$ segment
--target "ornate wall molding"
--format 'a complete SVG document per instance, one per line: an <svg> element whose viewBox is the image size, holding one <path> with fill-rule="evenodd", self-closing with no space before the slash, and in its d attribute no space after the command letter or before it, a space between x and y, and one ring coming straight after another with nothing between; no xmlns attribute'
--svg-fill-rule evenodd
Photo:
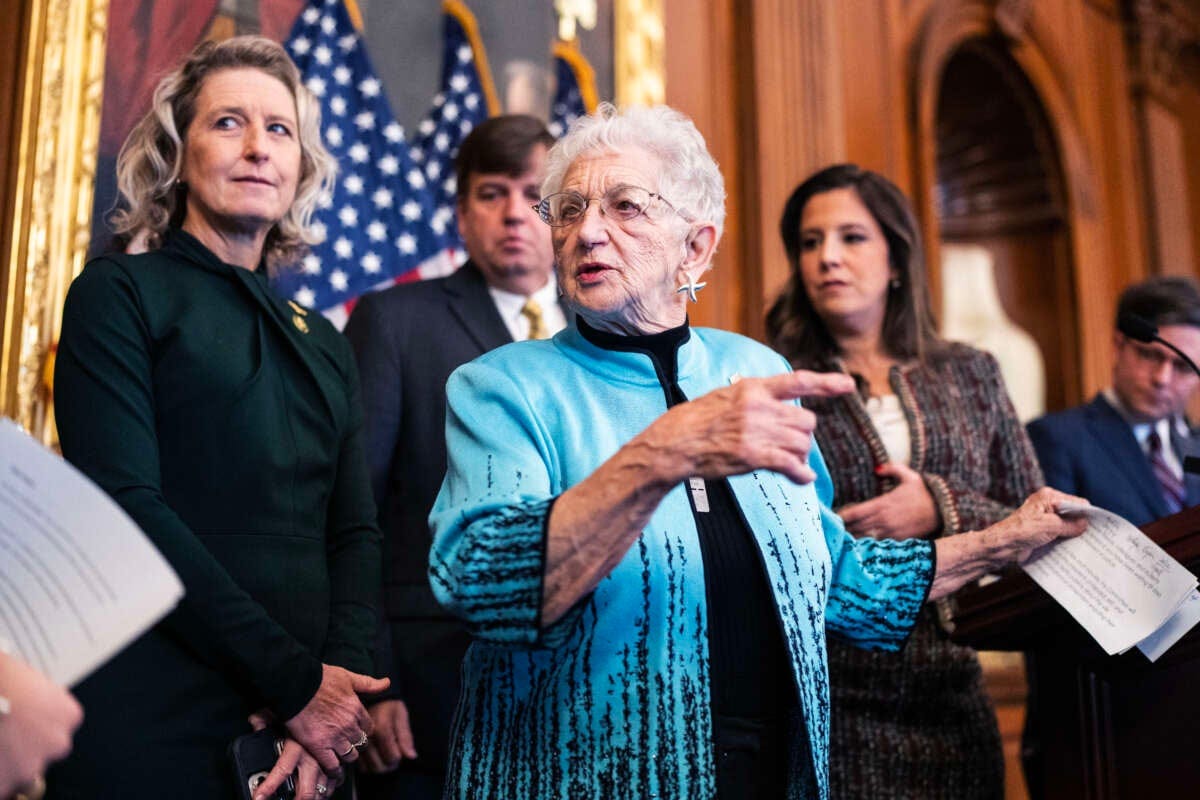
<svg viewBox="0 0 1200 800"><path fill-rule="evenodd" d="M1178 0L1131 0L1128 30L1131 43L1133 87L1136 91L1145 92L1157 98L1167 106L1173 106L1177 98L1180 55L1186 47L1200 44L1200 15Z"/></svg>
<svg viewBox="0 0 1200 800"><path fill-rule="evenodd" d="M1032 0L998 0L994 14L997 26L1002 33L1011 39L1020 40L1026 37L1032 11Z"/></svg>
<svg viewBox="0 0 1200 800"><path fill-rule="evenodd" d="M44 376L61 323L61 308L69 283L82 267L88 244L102 93L108 0L32 0L22 83L12 241L8 254L8 279L4 288L3 351L0 363L0 413L10 416L43 441L54 441L50 395Z"/></svg>
<svg viewBox="0 0 1200 800"><path fill-rule="evenodd" d="M614 81L616 102L621 106L635 104L648 105L665 103L665 45L664 0L616 0L614 8Z"/></svg>

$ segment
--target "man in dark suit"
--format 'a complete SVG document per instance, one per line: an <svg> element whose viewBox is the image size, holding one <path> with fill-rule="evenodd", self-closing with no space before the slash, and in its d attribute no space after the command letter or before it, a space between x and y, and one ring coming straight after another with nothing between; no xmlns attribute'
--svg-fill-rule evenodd
<svg viewBox="0 0 1200 800"><path fill-rule="evenodd" d="M456 160L458 226L470 260L446 278L398 286L360 299L345 329L358 359L367 421L366 439L370 471L384 537L384 633L382 670L392 677L393 691L370 708L376 726L362 764L378 775L364 775L358 790L363 800L441 798L451 721L458 696L460 662L470 640L461 626L437 605L426 577L431 539L426 521L446 470L444 430L447 378L458 366L513 340L549 337L567 324L558 301L549 230L531 208L539 199L546 152L554 140L541 121L529 116L501 116L482 123L463 142Z"/></svg>
<svg viewBox="0 0 1200 800"><path fill-rule="evenodd" d="M1162 344L1137 342L1113 330L1114 362L1111 385L1085 405L1034 420L1027 427L1049 486L1081 496L1140 525L1200 503L1200 476L1182 472L1186 455L1200 456L1200 437L1190 429L1183 412L1200 381L1183 360ZM1158 326L1160 337L1176 346L1194 361L1200 361L1200 288L1193 279L1160 276L1130 287L1120 297L1117 316L1131 312Z"/></svg>

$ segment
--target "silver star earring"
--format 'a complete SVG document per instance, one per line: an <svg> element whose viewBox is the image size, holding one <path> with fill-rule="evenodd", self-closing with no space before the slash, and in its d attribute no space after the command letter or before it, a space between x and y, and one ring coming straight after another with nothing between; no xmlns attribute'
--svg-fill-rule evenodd
<svg viewBox="0 0 1200 800"><path fill-rule="evenodd" d="M676 293L684 293L686 292L691 302L697 302L697 292L707 286L706 282L696 283L691 277L685 273L685 282L676 289Z"/></svg>

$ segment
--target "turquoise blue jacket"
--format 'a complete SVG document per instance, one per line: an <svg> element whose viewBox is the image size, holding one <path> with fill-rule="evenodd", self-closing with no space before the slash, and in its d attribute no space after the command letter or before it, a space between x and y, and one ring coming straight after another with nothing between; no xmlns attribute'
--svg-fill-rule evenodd
<svg viewBox="0 0 1200 800"><path fill-rule="evenodd" d="M647 354L600 350L571 327L550 341L517 343L492 352L455 371L448 384L448 473L430 519L436 531L429 564L432 587L440 602L466 622L476 639L466 657L449 768L450 796L467 798L709 799L714 792L703 566L693 516L682 484L666 496L639 539L609 576L554 625L541 625L546 518L554 498L583 479L666 410L666 398ZM803 487L767 470L734 477L729 481L760 549L782 626L800 701L791 760L790 797L826 797L829 711L825 628L862 646L895 650L902 646L926 597L934 569L931 543L854 540L829 508L833 488L821 455L815 448L809 459L819 479ZM695 328L679 352L679 384L691 399L730 383L731 378L775 375L789 369L782 356L740 335Z"/></svg>

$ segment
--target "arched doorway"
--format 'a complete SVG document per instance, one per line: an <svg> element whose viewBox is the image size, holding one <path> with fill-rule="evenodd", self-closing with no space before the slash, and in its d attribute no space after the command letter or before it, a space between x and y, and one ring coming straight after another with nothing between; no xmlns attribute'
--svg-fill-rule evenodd
<svg viewBox="0 0 1200 800"><path fill-rule="evenodd" d="M1045 410L1058 410L1079 401L1081 390L1075 284L1067 194L1057 138L1037 92L1000 37L978 37L965 40L949 56L941 73L936 105L936 182L933 200L942 244L979 246L990 256L998 299L1007 318L1033 337L1044 361ZM942 293L953 302L954 295L947 290L955 280L953 261L942 260ZM1005 364L1006 377L1011 383L1032 365L1018 364L1015 372Z"/></svg>

